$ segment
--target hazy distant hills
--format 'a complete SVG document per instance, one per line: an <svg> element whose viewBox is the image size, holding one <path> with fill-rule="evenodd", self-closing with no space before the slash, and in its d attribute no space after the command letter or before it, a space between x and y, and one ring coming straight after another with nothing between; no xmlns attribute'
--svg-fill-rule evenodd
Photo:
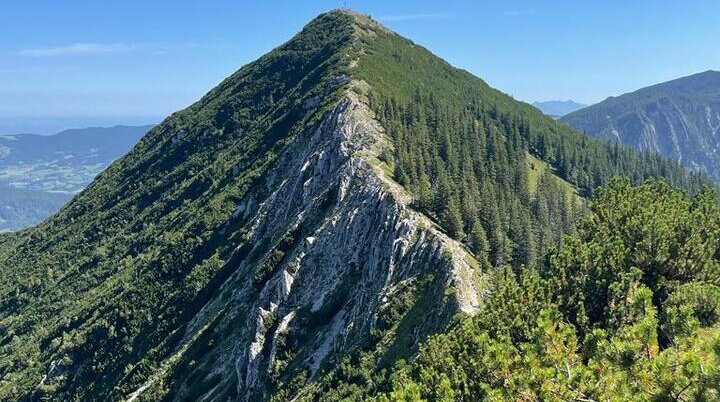
<svg viewBox="0 0 720 402"><path fill-rule="evenodd" d="M71 129L89 127L111 127L119 125L126 126L145 126L162 120L163 116L116 116L34 116L30 117L26 116L0 116L0 135L26 133L30 133L44 135L53 135Z"/></svg>
<svg viewBox="0 0 720 402"><path fill-rule="evenodd" d="M644 88L631 93L609 98L604 101L572 113L561 119L567 123L597 138L608 140L616 140L640 150L652 150L681 161L688 166L704 169L716 179L720 179L720 155L717 150L720 143L720 71L707 71L701 73Z"/></svg>
<svg viewBox="0 0 720 402"><path fill-rule="evenodd" d="M561 101L552 100L550 101L533 102L532 105L539 109L547 115L555 117L559 117L588 106L571 100Z"/></svg>
<svg viewBox="0 0 720 402"><path fill-rule="evenodd" d="M11 230L15 230L34 225L56 211L70 199L73 195L66 193L52 193L41 191L14 188L4 185L0 185L0 232Z"/></svg>
<svg viewBox="0 0 720 402"><path fill-rule="evenodd" d="M118 126L110 128L91 128L67 130L52 136L26 134L7 136L0 136L0 182L14 187L37 190L63 192L78 192L98 173L112 161L126 153L152 126L140 126L136 127Z"/></svg>
<svg viewBox="0 0 720 402"><path fill-rule="evenodd" d="M75 193L81 190L101 171L113 161L127 152L153 126L117 126L109 128L92 128L67 130L52 136L46 136L27 134L0 136L0 229L19 229L36 223L56 211Z"/></svg>

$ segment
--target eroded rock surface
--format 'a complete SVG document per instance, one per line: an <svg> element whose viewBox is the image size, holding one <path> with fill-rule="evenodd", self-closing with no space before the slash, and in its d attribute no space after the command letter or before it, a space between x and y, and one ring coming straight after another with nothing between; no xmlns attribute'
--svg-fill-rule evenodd
<svg viewBox="0 0 720 402"><path fill-rule="evenodd" d="M446 236L427 218L409 207L410 197L386 173L377 157L382 148L389 145L367 106L350 92L313 132L299 137L282 156L266 182L267 199L255 200L259 191L251 192L238 203L235 218L250 220L252 229L247 235L247 245L236 251L238 263L233 275L193 321L186 331L185 345L194 343L202 328L228 335L211 347L177 382L176 396L188 395L194 382L220 377L219 385L202 395L202 400L213 400L227 393L229 387L247 400L254 400L268 389L267 383L271 377L306 370L311 380L328 363L369 343L372 330L388 324L379 322L379 316L396 298L415 297L430 310L414 323L407 313L402 317L414 332L408 343L416 342L447 324L450 317L459 311L473 313L478 309L484 286L483 277L473 259L460 244Z"/></svg>

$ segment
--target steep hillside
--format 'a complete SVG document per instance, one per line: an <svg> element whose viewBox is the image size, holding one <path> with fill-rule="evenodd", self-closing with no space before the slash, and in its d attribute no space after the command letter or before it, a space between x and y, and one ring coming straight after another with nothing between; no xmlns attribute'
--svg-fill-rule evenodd
<svg viewBox="0 0 720 402"><path fill-rule="evenodd" d="M688 166L702 169L716 179L720 179L720 154L718 150L720 143L720 72L709 71L641 89L634 92L611 98L563 117L564 122L599 139L616 141L639 150L653 151L679 161Z"/></svg>
<svg viewBox="0 0 720 402"><path fill-rule="evenodd" d="M468 73L457 69L364 16L342 10L320 15L288 42L238 71L192 106L173 115L149 132L127 156L114 163L68 205L41 225L16 234L0 236L0 400L247 400L329 400L358 391L357 384L337 389L343 374L356 365L379 369L416 353L419 343L450 325L457 313L472 315L482 310L485 297L492 291L488 277L494 265L533 266L564 232L572 231L574 218L583 211L570 193L587 195L617 172L638 181L659 175L691 191L708 181L654 155L639 155L620 147L596 142L493 89ZM528 180L534 159L543 163L543 177Z"/></svg>

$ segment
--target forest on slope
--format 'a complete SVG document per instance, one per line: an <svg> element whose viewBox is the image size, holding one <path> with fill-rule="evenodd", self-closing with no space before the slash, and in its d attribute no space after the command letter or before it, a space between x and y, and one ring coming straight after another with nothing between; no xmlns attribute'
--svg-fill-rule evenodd
<svg viewBox="0 0 720 402"><path fill-rule="evenodd" d="M39 226L0 239L0 400L122 400L153 378L163 377L144 395L145 400L189 400L207 395L219 400L239 398L237 376L225 378L213 372L213 348L248 326L246 322L228 322L225 331L199 330L190 334L193 348L178 348L206 303L216 296L226 303L222 311L248 308L219 290L244 258L254 263L243 280L258 298L269 277L281 275L285 257L298 248L303 230L291 230L264 243L250 244L246 239L254 224L239 213L242 199L267 200L274 194L267 172L282 169L277 160L292 144L304 142L351 90L371 107L390 142L381 156L383 168L414 197L411 207L427 215L447 234L464 244L477 258L480 272L506 272L506 281L496 280L489 307L519 280L525 295L536 285L540 297L551 291L563 296L576 283L539 284L548 251L558 246L563 233L576 233L575 219L588 213L585 198L620 174L636 184L659 177L693 195L710 181L654 154L639 154L618 145L602 144L550 119L531 106L516 101L367 18L346 11L322 14L289 42L239 70L191 107L173 115L145 136L132 152L112 165L62 211ZM400 325L411 334L426 317L407 314L422 309L421 297L411 291L375 314L376 321L352 354L320 361L316 377L302 364L290 364L303 336L281 342L281 360L254 398L336 400L376 396L403 399L400 384L370 385L400 358L412 358L418 345L397 338ZM585 301L551 299L545 305L569 338L569 325L577 325L583 340L595 329L613 329L616 318L602 316L604 303L619 306L591 288ZM660 311L669 288L636 278L639 273L620 266L606 274L608 284L638 285L638 298L650 298ZM396 369L399 383L416 384L422 398L435 399L420 373L435 339L452 349L454 330L426 343L416 367ZM522 315L508 323L509 310L494 320L522 332L505 349L534 340ZM353 303L340 295L334 304L306 317L309 323L328 326L316 316L342 313L341 306ZM460 374L449 383L454 392L464 392L469 381ZM710 227L695 231L688 232L714 243ZM319 202L328 208L343 201L330 195ZM490 394L470 391L449 398L472 398ZM713 243L698 245L715 262ZM700 192L701 210L710 208L707 192ZM192 369L204 364L212 368L201 377ZM549 265L560 272L586 268ZM270 331L280 324L269 315ZM339 194L340 182L326 193ZM545 166L537 178L532 166ZM699 276L688 276L687 281L702 282ZM518 300L506 306L518 309ZM621 313L616 320L631 320Z"/></svg>
<svg viewBox="0 0 720 402"><path fill-rule="evenodd" d="M693 197L655 180L633 188L627 180L616 179L594 196L590 214L581 222L577 234L567 237L562 246L550 252L540 268L527 268L519 274L508 268L495 271L493 291L479 315L460 318L451 330L427 339L414 362L400 361L387 370L379 371L365 358L344 362L324 393L314 399L326 401L367 400L380 402L549 400L602 401L713 401L720 397L720 213L717 191L708 189Z"/></svg>
<svg viewBox="0 0 720 402"><path fill-rule="evenodd" d="M395 179L415 196L417 208L435 218L451 236L465 241L481 262L495 266L533 266L549 247L557 245L563 234L572 231L576 218L584 212L580 198L592 195L594 189L606 183L615 175L621 175L638 184L649 178L663 178L670 183L693 192L713 183L702 173L689 173L680 165L654 153L638 153L620 145L600 143L556 122L532 107L494 89L475 76L455 68L423 48L367 19L359 18L357 22L363 50L352 76L367 83L369 104L392 139L394 150L386 159L392 164ZM544 162L551 168L540 172L529 169L528 154ZM530 185L534 174L540 175L535 186Z"/></svg>

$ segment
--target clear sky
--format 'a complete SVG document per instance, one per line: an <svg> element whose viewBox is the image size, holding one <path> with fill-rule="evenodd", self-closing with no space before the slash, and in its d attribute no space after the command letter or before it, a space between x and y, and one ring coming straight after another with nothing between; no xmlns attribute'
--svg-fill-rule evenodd
<svg viewBox="0 0 720 402"><path fill-rule="evenodd" d="M0 118L64 117L91 121L101 115L122 124L131 117L155 120L191 103L232 72L290 38L318 13L343 5L343 1L307 0L222 1L166 0L27 0L2 2L0 10ZM392 29L420 43L458 67L465 68L501 90L525 101L567 99L591 103L648 85L710 69L720 70L720 0L659 0L553 1L349 0L350 7L369 14Z"/></svg>

